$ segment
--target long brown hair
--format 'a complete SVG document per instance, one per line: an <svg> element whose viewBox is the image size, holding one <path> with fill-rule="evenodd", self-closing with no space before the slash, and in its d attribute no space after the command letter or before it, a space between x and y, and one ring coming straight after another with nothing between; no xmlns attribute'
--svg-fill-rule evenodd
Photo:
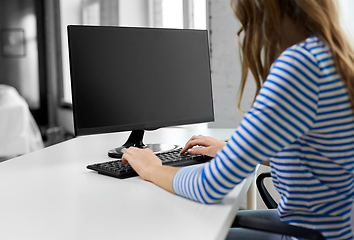
<svg viewBox="0 0 354 240"><path fill-rule="evenodd" d="M286 14L302 32L309 36L313 34L328 44L332 51L334 59L335 66L347 88L352 107L354 111L354 52L347 36L341 28L338 13L338 3L334 0L231 0L231 7L236 17L241 23L241 27L237 34L239 38L241 50L242 73L238 99L239 110L249 69L250 70L256 82L256 96L269 73L272 62L281 54L280 42L282 18Z"/></svg>

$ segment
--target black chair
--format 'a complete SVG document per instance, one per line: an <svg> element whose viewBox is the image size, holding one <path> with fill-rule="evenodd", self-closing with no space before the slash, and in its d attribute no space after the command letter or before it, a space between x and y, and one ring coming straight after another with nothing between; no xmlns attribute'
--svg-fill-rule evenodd
<svg viewBox="0 0 354 240"><path fill-rule="evenodd" d="M284 223L277 222L273 222L268 220L256 218L241 216L236 216L236 217L231 227L251 229L271 233L285 235L300 238L312 240L326 240L321 233L315 230L302 227L289 225ZM277 208L277 204L269 193L264 184L264 179L271 176L270 172L265 172L267 173L262 173L257 177L256 182L257 188L259 192L261 197L265 204L269 209L273 209Z"/></svg>

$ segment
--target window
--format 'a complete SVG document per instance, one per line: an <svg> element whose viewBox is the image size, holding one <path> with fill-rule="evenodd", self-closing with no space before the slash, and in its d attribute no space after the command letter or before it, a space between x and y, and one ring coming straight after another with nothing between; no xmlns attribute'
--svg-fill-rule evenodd
<svg viewBox="0 0 354 240"><path fill-rule="evenodd" d="M162 22L161 23L162 27L167 28L183 28L184 24L183 7L183 0L173 0L175 1L167 0L162 0L161 3L161 12L155 12L155 14L161 14L161 15Z"/></svg>
<svg viewBox="0 0 354 240"><path fill-rule="evenodd" d="M206 0L61 0L60 5L61 3L62 47L63 78L61 95L63 103L71 103L71 91L67 41L66 26L70 24L103 25L122 26L151 27L176 28L190 28L207 29L206 12Z"/></svg>

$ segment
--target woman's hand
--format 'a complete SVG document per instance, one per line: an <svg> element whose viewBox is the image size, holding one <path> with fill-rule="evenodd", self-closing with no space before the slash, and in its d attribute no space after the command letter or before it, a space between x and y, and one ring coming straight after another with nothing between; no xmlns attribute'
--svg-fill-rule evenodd
<svg viewBox="0 0 354 240"><path fill-rule="evenodd" d="M122 160L123 164L129 163L134 170L138 173L143 180L150 181L168 191L174 194L172 183L174 175L179 169L178 167L163 166L161 160L149 149L142 149L134 147L129 147L122 156Z"/></svg>
<svg viewBox="0 0 354 240"><path fill-rule="evenodd" d="M222 149L226 144L226 142L209 137L201 135L197 136L194 136L188 141L183 149L182 148L181 154L182 154L188 151L189 153L194 154L201 154L206 155L211 157L215 157L216 153ZM192 148L196 146L202 146L199 148Z"/></svg>
<svg viewBox="0 0 354 240"><path fill-rule="evenodd" d="M142 179L147 181L151 181L151 177L150 177L152 173L154 168L162 166L162 162L161 161L150 149L146 148L147 149L142 149L134 147L129 147L125 152L122 157L122 161L124 165L125 164L129 163L134 170L139 174Z"/></svg>

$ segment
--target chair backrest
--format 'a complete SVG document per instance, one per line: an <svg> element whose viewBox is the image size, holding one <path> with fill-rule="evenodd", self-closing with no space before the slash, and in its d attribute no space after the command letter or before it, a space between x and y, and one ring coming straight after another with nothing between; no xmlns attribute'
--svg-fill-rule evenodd
<svg viewBox="0 0 354 240"><path fill-rule="evenodd" d="M266 172L262 173L257 177L256 182L257 188L262 199L268 209L276 209L278 205L269 193L264 183L264 179L267 178L271 177L271 173L269 172Z"/></svg>

